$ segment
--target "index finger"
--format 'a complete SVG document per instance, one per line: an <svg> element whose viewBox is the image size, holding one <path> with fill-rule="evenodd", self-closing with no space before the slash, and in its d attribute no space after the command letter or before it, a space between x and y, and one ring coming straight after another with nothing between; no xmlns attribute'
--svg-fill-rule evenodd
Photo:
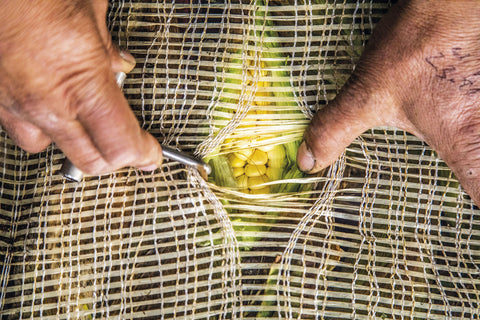
<svg viewBox="0 0 480 320"><path fill-rule="evenodd" d="M161 162L162 157L160 145L153 136L141 129L137 119L117 85L114 77L111 73L108 77L96 77L89 85L98 89L87 91L94 93L89 96L85 94L85 99L79 103L77 118L84 128L102 157L108 163L111 168L116 169L127 166L144 167L150 167Z"/></svg>

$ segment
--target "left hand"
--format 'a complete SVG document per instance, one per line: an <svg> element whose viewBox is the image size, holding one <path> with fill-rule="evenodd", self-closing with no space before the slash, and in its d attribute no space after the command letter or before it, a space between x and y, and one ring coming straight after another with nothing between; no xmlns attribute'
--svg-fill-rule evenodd
<svg viewBox="0 0 480 320"><path fill-rule="evenodd" d="M39 152L53 141L78 168L87 174L103 174L129 165L152 171L162 159L161 147L154 137L142 129L115 80L114 73L121 71L128 72L134 67L133 57L119 52L112 44L105 20L108 4L107 0L64 0L60 1L42 0L0 0L0 122L19 147L30 152Z"/></svg>

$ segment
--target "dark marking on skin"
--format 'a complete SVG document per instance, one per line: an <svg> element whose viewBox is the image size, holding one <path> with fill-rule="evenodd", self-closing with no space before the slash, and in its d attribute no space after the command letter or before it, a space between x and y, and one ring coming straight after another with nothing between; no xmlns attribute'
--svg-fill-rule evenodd
<svg viewBox="0 0 480 320"><path fill-rule="evenodd" d="M480 93L480 71L475 71L474 73L464 76L457 71L457 67L452 64L443 67L450 55L450 62L452 57L459 63L462 63L460 61L470 56L470 54L462 54L462 48L458 47L453 47L450 54L447 55L440 51L437 55L427 56L425 60L435 71L435 76L443 81L447 81L453 84L458 84L458 89L466 95L475 95Z"/></svg>
<svg viewBox="0 0 480 320"><path fill-rule="evenodd" d="M480 93L480 88L472 88L474 89L469 89L467 92L468 95L473 95L479 93Z"/></svg>
<svg viewBox="0 0 480 320"><path fill-rule="evenodd" d="M439 55L435 56L430 56L426 58L425 57L426 62L432 66L435 70L437 70L437 66L433 62L434 59L444 58L444 54L441 52L440 51Z"/></svg>
<svg viewBox="0 0 480 320"><path fill-rule="evenodd" d="M463 78L463 79L459 87L459 89L461 89L466 86L470 86L473 85L473 82L467 78Z"/></svg>
<svg viewBox="0 0 480 320"><path fill-rule="evenodd" d="M452 47L452 55L458 59L461 60L470 56L470 54L468 54L462 55L461 52L462 48L458 47L454 47L453 49Z"/></svg>
<svg viewBox="0 0 480 320"><path fill-rule="evenodd" d="M452 82L455 82L453 76L452 77L448 77L447 74L450 74L455 72L456 70L455 66L451 65L441 69L440 70L437 75L440 79L444 79L448 80Z"/></svg>

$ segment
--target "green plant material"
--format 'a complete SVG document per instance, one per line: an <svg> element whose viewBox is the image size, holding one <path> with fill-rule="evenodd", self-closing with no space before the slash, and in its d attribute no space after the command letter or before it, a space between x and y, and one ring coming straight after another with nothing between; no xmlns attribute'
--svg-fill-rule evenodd
<svg viewBox="0 0 480 320"><path fill-rule="evenodd" d="M267 11L264 0L257 0L253 21L254 26L250 32L248 42L243 51L236 49L228 63L218 69L219 78L218 82L223 84L222 95L215 110L214 126L220 134L230 119L241 119L234 130L212 154L205 158L214 170L208 180L221 187L251 195L268 195L282 193L295 193L310 186L298 183L294 180L305 177L304 173L297 168L296 156L307 121L299 107L286 65L288 58L282 50L282 44L277 41L279 37ZM244 210L233 208L232 203L227 202L232 219L239 243L253 242L261 239L262 232L268 231L279 213L257 213L250 215ZM250 216L269 215L260 222ZM242 245L241 250L249 250L248 245Z"/></svg>

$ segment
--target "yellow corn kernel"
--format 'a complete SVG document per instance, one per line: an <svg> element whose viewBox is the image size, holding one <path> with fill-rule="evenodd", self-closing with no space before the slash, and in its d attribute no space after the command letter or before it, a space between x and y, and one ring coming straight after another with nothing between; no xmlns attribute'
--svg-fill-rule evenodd
<svg viewBox="0 0 480 320"><path fill-rule="evenodd" d="M266 174L270 181L275 181L280 179L282 174L283 168L279 167L267 167Z"/></svg>
<svg viewBox="0 0 480 320"><path fill-rule="evenodd" d="M245 173L245 169L242 167L235 167L234 166L233 171L234 178L236 178L244 174Z"/></svg>
<svg viewBox="0 0 480 320"><path fill-rule="evenodd" d="M267 153L273 150L275 146L276 145L271 144L267 144L265 145L259 146L256 148L262 151Z"/></svg>
<svg viewBox="0 0 480 320"><path fill-rule="evenodd" d="M249 189L254 190L259 189L263 189L261 188L265 187L260 185L267 182L269 182L268 177L265 175L261 175L263 176L249 177L248 180L247 184Z"/></svg>
<svg viewBox="0 0 480 320"><path fill-rule="evenodd" d="M286 155L284 146L280 145L275 145L273 149L267 152L268 163L266 164L270 167L274 167L277 168L282 167L285 165L285 161Z"/></svg>
<svg viewBox="0 0 480 320"><path fill-rule="evenodd" d="M242 175L236 178L238 188L243 189L249 188L248 187L248 177L244 175Z"/></svg>
<svg viewBox="0 0 480 320"><path fill-rule="evenodd" d="M266 194L270 193L270 187L268 186L264 186L266 187L263 187L259 189L251 189L250 192L252 194Z"/></svg>
<svg viewBox="0 0 480 320"><path fill-rule="evenodd" d="M232 168L239 168L237 167L243 168L246 164L246 160L243 160L238 157L234 154L230 154L228 158L229 161Z"/></svg>
<svg viewBox="0 0 480 320"><path fill-rule="evenodd" d="M255 137L241 137L240 134L236 134L235 136L234 134L234 140L232 144L236 149L240 149L241 150L246 149L250 149L251 147L252 142L250 141ZM245 126L248 127L252 127L250 126Z"/></svg>
<svg viewBox="0 0 480 320"><path fill-rule="evenodd" d="M251 157L255 150L256 149L250 148L245 148L247 149L242 149L234 153L236 157L240 158L242 160L246 161Z"/></svg>
<svg viewBox="0 0 480 320"><path fill-rule="evenodd" d="M246 176L249 177L261 176L265 174L267 169L265 165L260 165L258 166L250 164L247 164L245 167L244 171Z"/></svg>
<svg viewBox="0 0 480 320"><path fill-rule="evenodd" d="M246 159L249 164L260 166L260 165L264 165L267 163L268 159L267 153L262 151L258 149L254 149L254 152Z"/></svg>

